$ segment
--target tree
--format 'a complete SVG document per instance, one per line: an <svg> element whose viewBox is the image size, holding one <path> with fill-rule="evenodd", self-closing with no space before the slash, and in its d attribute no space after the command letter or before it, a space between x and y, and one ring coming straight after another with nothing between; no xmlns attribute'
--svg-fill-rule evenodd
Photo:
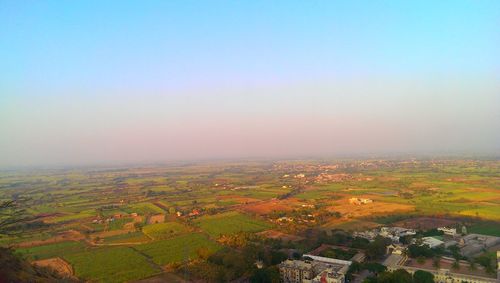
<svg viewBox="0 0 500 283"><path fill-rule="evenodd" d="M413 275L413 282L416 283L434 283L434 276L432 273L420 270L417 270Z"/></svg>
<svg viewBox="0 0 500 283"><path fill-rule="evenodd" d="M388 239L383 237L377 236L374 241L369 244L368 245L366 251L366 256L370 259L379 259L384 256L386 252L386 247L392 242Z"/></svg>
<svg viewBox="0 0 500 283"><path fill-rule="evenodd" d="M270 267L261 269L255 269L251 277L250 278L250 282L255 283L279 283L280 281L280 276L278 268L274 266Z"/></svg>
<svg viewBox="0 0 500 283"><path fill-rule="evenodd" d="M378 274L383 272L387 270L387 267L379 263L375 262L369 262L363 264L364 268L365 269L373 273Z"/></svg>
<svg viewBox="0 0 500 283"><path fill-rule="evenodd" d="M142 231L143 225L144 227L143 223L139 222L135 222L134 225L134 229L135 227L136 231Z"/></svg>
<svg viewBox="0 0 500 283"><path fill-rule="evenodd" d="M413 283L413 280L412 275L405 270L403 269L399 269L393 272L384 272L378 275L376 281L371 281L369 282L386 283Z"/></svg>
<svg viewBox="0 0 500 283"><path fill-rule="evenodd" d="M199 258L204 259L208 259L209 257L212 253L207 247L202 247L198 249L197 250L197 254Z"/></svg>
<svg viewBox="0 0 500 283"><path fill-rule="evenodd" d="M441 267L440 266L441 257L439 256L437 256L433 258L433 267L437 268Z"/></svg>

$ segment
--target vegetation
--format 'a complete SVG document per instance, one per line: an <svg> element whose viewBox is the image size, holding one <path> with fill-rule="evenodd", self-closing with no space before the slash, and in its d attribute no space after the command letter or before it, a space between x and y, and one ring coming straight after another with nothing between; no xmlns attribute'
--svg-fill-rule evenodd
<svg viewBox="0 0 500 283"><path fill-rule="evenodd" d="M190 259L194 259L198 257L198 251L203 248L208 250L209 253L217 251L220 247L220 246L206 238L206 237L200 234L193 233L172 238L167 240L163 240L141 245L134 246L135 249L148 256L151 257L154 262L160 265L185 261Z"/></svg>
<svg viewBox="0 0 500 283"><path fill-rule="evenodd" d="M20 248L15 252L30 259L37 260L45 259L55 257L64 257L64 256L82 252L87 248L83 243L79 242L71 242L63 242L46 245L37 246L28 248Z"/></svg>
<svg viewBox="0 0 500 283"><path fill-rule="evenodd" d="M123 282L148 277L159 272L159 270L150 265L145 257L131 249L126 247L113 247L115 248L98 249L76 254L67 255L63 258L71 263L75 270L76 275L83 279L101 282Z"/></svg>
<svg viewBox="0 0 500 283"><path fill-rule="evenodd" d="M257 220L253 219L250 217L237 212L230 212L216 215L201 217L196 221L200 226L202 230L206 232L213 237L217 238L222 235L230 234L240 232L256 232L264 230L270 227L267 223Z"/></svg>
<svg viewBox="0 0 500 283"><path fill-rule="evenodd" d="M147 225L142 228L142 232L151 238L156 240L167 239L188 231L187 227L179 223L173 222L165 222L167 223L162 223Z"/></svg>
<svg viewBox="0 0 500 283"><path fill-rule="evenodd" d="M191 279L210 278L214 281L226 281L244 278L257 282L278 280L276 264L289 256L296 258L324 244L338 246L321 252L323 256L348 259L359 249L364 250L369 261L359 267L380 275L369 280L389 280L394 276L407 280L405 274L385 275L385 267L376 263L385 252L388 241L379 237L373 242L352 236L352 231L367 230L381 225L412 226L423 231L416 236L440 236L442 232L425 227L430 219L444 225L466 225L469 232L500 236L500 207L498 198L500 162L496 160L423 160L366 160L300 161L194 164L132 168L13 171L0 171L0 246L18 246L16 254L29 261L61 257L73 267L77 276L85 280L104 281L120 281L140 279L156 274L167 264L175 274L188 275ZM432 259L437 266L442 255L463 259L457 246L446 250L410 245L408 255L417 260ZM469 261L475 264L474 268L491 271L494 262L491 255L487 253ZM370 198L374 203L356 205L348 202L351 197ZM426 274L410 278L415 282L427 282ZM399 241L409 245L413 237L402 237ZM255 268L255 261L263 261L263 269ZM116 262L115 258L128 258L122 262Z"/></svg>

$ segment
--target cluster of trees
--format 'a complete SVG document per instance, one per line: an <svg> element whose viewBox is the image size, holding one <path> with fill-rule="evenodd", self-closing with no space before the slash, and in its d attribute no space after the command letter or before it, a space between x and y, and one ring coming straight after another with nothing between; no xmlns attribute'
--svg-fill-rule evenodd
<svg viewBox="0 0 500 283"><path fill-rule="evenodd" d="M199 278L209 282L228 282L242 278L246 278L251 282L280 282L279 271L276 265L289 257L285 254L260 243L256 242L250 242L244 247L237 249L227 247L211 255L200 250L199 255L202 260L187 266L183 266L178 270L180 274L188 274L190 279ZM259 269L256 264L258 262L262 263L263 267Z"/></svg>
<svg viewBox="0 0 500 283"><path fill-rule="evenodd" d="M335 245L339 245L353 248L362 249L366 249L370 243L368 240L360 237L353 237L348 233L341 230L333 230L329 232L323 231L319 232L317 236L316 245L326 244Z"/></svg>
<svg viewBox="0 0 500 283"><path fill-rule="evenodd" d="M391 272L386 271L379 273L375 276L371 276L364 280L364 283L434 283L434 275L428 272L419 270L414 273L413 275L403 269L398 269L397 271Z"/></svg>
<svg viewBox="0 0 500 283"><path fill-rule="evenodd" d="M494 273L496 269L497 262L496 261L496 255L493 253L485 253L481 255L474 259L474 261L471 261L471 266L475 263L476 263L484 267L486 272L490 273Z"/></svg>

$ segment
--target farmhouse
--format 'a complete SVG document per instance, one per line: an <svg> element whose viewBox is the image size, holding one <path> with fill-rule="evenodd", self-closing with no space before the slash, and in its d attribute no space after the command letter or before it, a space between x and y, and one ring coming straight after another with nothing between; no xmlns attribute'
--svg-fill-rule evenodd
<svg viewBox="0 0 500 283"><path fill-rule="evenodd" d="M358 198L354 197L349 199L349 203L352 204L357 205L361 205L366 204L373 203L373 200L366 198Z"/></svg>

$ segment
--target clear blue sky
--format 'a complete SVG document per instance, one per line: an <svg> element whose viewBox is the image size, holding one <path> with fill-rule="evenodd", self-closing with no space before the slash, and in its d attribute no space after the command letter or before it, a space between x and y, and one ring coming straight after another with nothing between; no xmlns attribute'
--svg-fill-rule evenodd
<svg viewBox="0 0 500 283"><path fill-rule="evenodd" d="M499 153L500 145L500 1L54 1L0 1L0 147L1 165L75 164L109 162L140 162L182 159L243 157L332 156L337 154L372 153Z"/></svg>

